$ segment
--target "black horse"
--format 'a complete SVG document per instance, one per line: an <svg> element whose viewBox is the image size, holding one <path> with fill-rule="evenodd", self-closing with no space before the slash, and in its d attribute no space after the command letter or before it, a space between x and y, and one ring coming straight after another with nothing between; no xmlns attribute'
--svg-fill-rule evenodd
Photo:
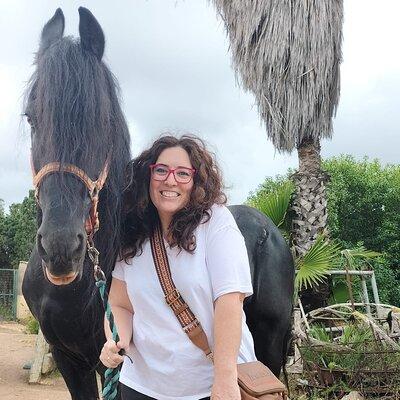
<svg viewBox="0 0 400 400"><path fill-rule="evenodd" d="M38 195L38 228L36 245L30 258L23 284L23 292L30 309L39 322L47 341L51 344L53 355L70 391L73 400L90 400L99 398L94 371L105 372L98 360L100 351L105 339L103 329L103 309L94 281L91 264L86 254L87 225L95 222L90 216L93 212L92 200L83 178L76 174L76 167L95 181L109 166L108 177L99 197L99 210L100 228L93 239L100 252L100 264L109 283L120 243L121 193L124 183L124 170L130 158L128 129L119 105L116 82L103 62L104 36L100 26L88 9L80 8L79 40L63 37L64 17L60 8L43 28L39 50L36 57L36 70L31 80L27 95L26 114L32 127L32 165L35 172L52 163L58 163L40 179ZM278 375L284 361L289 335L292 304L294 267L289 249L276 227L260 212L245 206L232 206L231 210L245 238L250 261L255 294L245 302L247 322L254 337L257 357L268 365ZM72 164L75 170L68 169Z"/></svg>
<svg viewBox="0 0 400 400"><path fill-rule="evenodd" d="M125 167L130 159L130 138L126 122L119 104L117 84L113 76L102 60L105 42L101 27L91 13L86 8L80 8L79 40L63 37L64 17L60 8L42 29L40 45L35 61L36 67L28 89L25 112L32 128L32 167L37 173L44 166L54 162L60 162L60 170L69 164L81 168L94 182L108 165L109 172L104 187L99 194L98 209L101 229L94 236L95 245L100 252L100 264L108 280L116 260L119 243L121 196L125 175ZM45 338L51 345L55 361L64 378L73 399L91 400L98 398L95 370L102 373L103 369L99 362L99 354L105 339L103 328L103 309L93 277L93 268L86 254L86 233L85 224L91 209L91 200L88 189L77 176L71 173L54 171L43 178L40 184L38 195L38 227L36 245L31 255L23 283L23 293L30 309L39 322Z"/></svg>

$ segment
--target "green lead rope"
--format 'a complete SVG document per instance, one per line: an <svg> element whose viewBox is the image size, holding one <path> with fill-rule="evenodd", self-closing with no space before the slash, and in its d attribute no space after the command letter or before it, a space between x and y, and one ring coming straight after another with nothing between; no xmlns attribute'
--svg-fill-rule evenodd
<svg viewBox="0 0 400 400"><path fill-rule="evenodd" d="M99 265L99 252L94 245L92 237L88 237L87 244L87 249L88 255L93 264L93 269L96 286L98 287L102 300L106 316L109 323L110 330L112 333L112 338L116 344L120 340L117 329L108 299L108 293L106 289L106 277ZM120 368L108 368L105 373L104 378L104 386L102 394L104 400L114 400L118 393L118 389L120 372ZM119 351L119 355L126 355L123 349ZM132 362L129 356L127 356L131 361Z"/></svg>
<svg viewBox="0 0 400 400"><path fill-rule="evenodd" d="M116 398L118 391L119 378L120 374L119 368L108 368L105 373L105 377L104 386L102 394L104 400L113 400ZM106 315L112 335L113 340L117 343L119 339L117 328L114 322L114 319L108 299L108 294L106 288L106 280L100 279L96 281L96 285L99 289L100 293L103 303Z"/></svg>

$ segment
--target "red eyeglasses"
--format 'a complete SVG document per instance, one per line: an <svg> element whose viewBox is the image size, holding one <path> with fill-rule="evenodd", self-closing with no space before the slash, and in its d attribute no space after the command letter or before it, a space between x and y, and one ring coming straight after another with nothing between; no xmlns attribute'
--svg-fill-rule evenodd
<svg viewBox="0 0 400 400"><path fill-rule="evenodd" d="M183 167L171 168L164 164L153 164L149 166L151 170L153 179L159 181L163 181L167 180L170 174L172 173L177 183L189 183L195 174L196 170L192 168Z"/></svg>

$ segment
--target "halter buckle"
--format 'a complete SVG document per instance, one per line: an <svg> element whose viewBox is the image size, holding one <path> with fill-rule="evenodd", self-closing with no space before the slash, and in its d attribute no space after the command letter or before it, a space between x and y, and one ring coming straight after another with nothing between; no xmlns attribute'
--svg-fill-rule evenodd
<svg viewBox="0 0 400 400"><path fill-rule="evenodd" d="M165 297L166 303L170 306L178 300L181 296L179 292L175 287L174 290L168 293Z"/></svg>

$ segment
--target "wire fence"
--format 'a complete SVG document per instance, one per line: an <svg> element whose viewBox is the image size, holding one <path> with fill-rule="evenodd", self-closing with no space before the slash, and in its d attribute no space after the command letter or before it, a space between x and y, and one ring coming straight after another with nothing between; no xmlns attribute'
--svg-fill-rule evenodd
<svg viewBox="0 0 400 400"><path fill-rule="evenodd" d="M6 320L15 319L17 311L17 289L18 269L0 269L0 320Z"/></svg>

